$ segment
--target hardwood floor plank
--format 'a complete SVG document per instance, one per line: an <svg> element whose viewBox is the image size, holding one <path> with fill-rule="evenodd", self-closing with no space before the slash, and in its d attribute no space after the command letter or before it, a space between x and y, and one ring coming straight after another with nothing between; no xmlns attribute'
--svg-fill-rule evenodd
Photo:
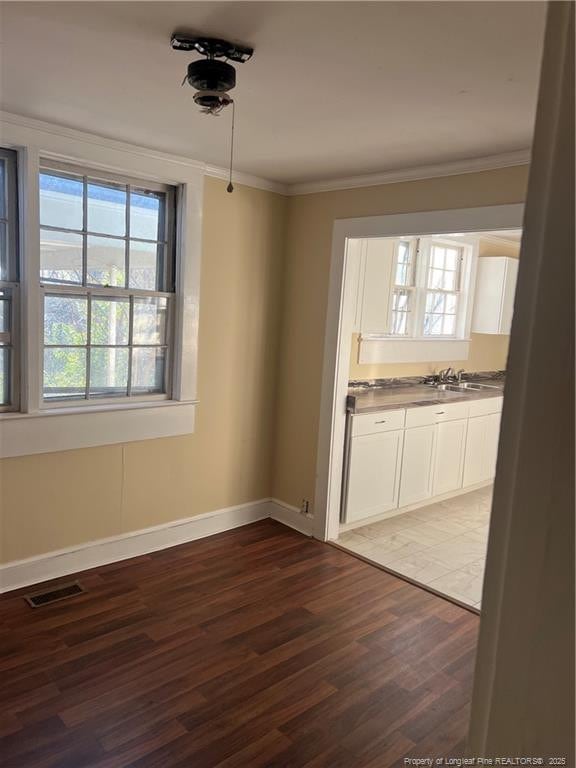
<svg viewBox="0 0 576 768"><path fill-rule="evenodd" d="M331 546L307 538L273 521L267 520L201 540L71 576L60 581L80 580L88 592L68 600L33 610L21 598L30 588L0 597L0 671L1 675L0 764L3 768L394 768L407 756L444 755L461 749L466 734L478 624L478 617Z"/></svg>

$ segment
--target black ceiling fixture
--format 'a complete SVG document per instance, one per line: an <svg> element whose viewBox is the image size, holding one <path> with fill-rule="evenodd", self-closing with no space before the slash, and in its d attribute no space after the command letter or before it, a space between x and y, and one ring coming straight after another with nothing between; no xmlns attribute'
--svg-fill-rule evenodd
<svg viewBox="0 0 576 768"><path fill-rule="evenodd" d="M252 57L253 49L247 46L229 42L225 40L203 36L189 36L174 33L171 39L171 46L174 50L198 53L205 57L189 63L182 85L188 83L195 91L193 98L195 103L199 105L203 114L218 115L227 106L232 104L232 117L230 155L230 176L227 191L233 192L232 175L233 151L234 147L235 103L229 93L236 85L236 70L229 62L244 63Z"/></svg>

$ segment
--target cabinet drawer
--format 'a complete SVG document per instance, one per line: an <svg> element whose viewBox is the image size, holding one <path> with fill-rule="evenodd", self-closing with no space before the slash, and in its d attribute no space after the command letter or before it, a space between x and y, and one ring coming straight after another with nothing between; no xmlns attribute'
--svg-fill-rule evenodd
<svg viewBox="0 0 576 768"><path fill-rule="evenodd" d="M354 415L352 418L352 437L400 429L404 428L405 413L405 409L395 410L384 411L367 414Z"/></svg>
<svg viewBox="0 0 576 768"><path fill-rule="evenodd" d="M423 426L459 419L463 419L468 418L470 404L467 402L461 402L457 403L450 403L419 407L408 409L406 413L406 428Z"/></svg>
<svg viewBox="0 0 576 768"><path fill-rule="evenodd" d="M469 416L474 417L486 415L493 413L497 413L501 412L503 403L503 396L496 397L492 397L480 400L474 400L470 402L470 409Z"/></svg>

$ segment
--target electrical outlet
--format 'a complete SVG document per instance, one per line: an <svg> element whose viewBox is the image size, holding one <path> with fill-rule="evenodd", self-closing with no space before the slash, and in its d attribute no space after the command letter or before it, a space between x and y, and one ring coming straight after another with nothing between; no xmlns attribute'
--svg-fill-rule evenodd
<svg viewBox="0 0 576 768"><path fill-rule="evenodd" d="M310 509L309 501L306 499L302 499L300 510L300 514L308 518L311 518L312 516Z"/></svg>

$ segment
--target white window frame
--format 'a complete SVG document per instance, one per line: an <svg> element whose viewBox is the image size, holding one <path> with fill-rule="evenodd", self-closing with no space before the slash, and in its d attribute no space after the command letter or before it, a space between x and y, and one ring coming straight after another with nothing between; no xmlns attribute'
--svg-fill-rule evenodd
<svg viewBox="0 0 576 768"><path fill-rule="evenodd" d="M394 260L392 268L392 273L389 304L389 313L388 324L390 331L390 335L400 339L413 337L415 323L415 319L417 316L417 281L418 259L418 239L407 237L405 238L398 238L394 245ZM406 332L403 334L396 334L392 332L394 317L394 310L393 305L395 292L405 291L408 295L408 308L406 312ZM407 243L410 256L410 277L409 282L405 285L396 284L395 277L398 264L399 249L401 243Z"/></svg>
<svg viewBox="0 0 576 768"><path fill-rule="evenodd" d="M0 290L4 291L9 295L10 307L9 332L1 334L3 342L8 346L11 352L10 357L9 380L8 386L9 402L4 404L0 404L0 414L19 410L20 386L20 349L21 345L20 330L20 288L18 213L18 179L17 158L12 151L0 148L0 154L5 163L5 190L7 206L4 219L6 228L8 264L7 280L0 280Z"/></svg>
<svg viewBox="0 0 576 768"><path fill-rule="evenodd" d="M471 314L475 272L478 254L478 240L473 237L463 237L454 238L434 236L400 237L395 243L395 252L389 298L389 333L383 334L370 333L362 335L362 340L377 341L391 340L395 342L408 341L436 342L451 341L460 342L469 340L470 334ZM433 335L424 333L427 294L435 290L428 287L428 276L431 265L431 252L434 245L458 248L461 252L461 259L459 267L457 289L452 292L458 295L455 329L454 334L441 334ZM395 290L407 289L411 294L411 306L407 334L392 334L392 301ZM394 276L396 271L398 247L401 242L410 242L414 252L413 279L411 287L396 286Z"/></svg>
<svg viewBox="0 0 576 768"><path fill-rule="evenodd" d="M21 302L20 307L21 349L20 408L18 412L0 413L0 458L193 433L197 401L197 367L201 245L202 206L205 166L201 163L41 122L4 114L1 118L2 146L18 153ZM40 269L39 172L44 161L70 164L128 177L143 182L150 181L177 188L176 272L173 327L174 349L170 398L145 400L126 398L119 402L108 402L105 398L87 407L83 402L53 404L42 401L43 339L43 314Z"/></svg>
<svg viewBox="0 0 576 768"><path fill-rule="evenodd" d="M42 398L41 409L52 408L68 408L74 406L91 408L97 405L160 401L171 400L172 374L172 363L174 351L174 303L177 291L161 290L143 290L131 288L51 282L40 278L42 307L47 296L63 295L86 296L89 304L99 297L135 298L142 297L152 297L165 298L169 301L166 323L166 357L163 388L163 392L138 395L113 396L61 399ZM177 189L168 185L95 170L84 166L51 162L40 158L40 173L47 172L77 174L83 181L85 187L88 179L123 184L166 194L166 227L167 239L166 248L169 260L176 262L177 256L173 234L175 225L176 212L173 198L177 198ZM173 271L175 263L165 272L165 283L175 285ZM90 349L89 326L90 321L88 318L87 342L78 349ZM41 229L63 232L62 228L42 225ZM88 394L90 373L88 367L86 385L86 394ZM90 232L83 229L77 233L90 236ZM127 201L126 216L129 217L129 195ZM133 349L134 345L130 342L126 345L126 349ZM50 346L43 342L43 350ZM86 270L85 262L82 269Z"/></svg>

